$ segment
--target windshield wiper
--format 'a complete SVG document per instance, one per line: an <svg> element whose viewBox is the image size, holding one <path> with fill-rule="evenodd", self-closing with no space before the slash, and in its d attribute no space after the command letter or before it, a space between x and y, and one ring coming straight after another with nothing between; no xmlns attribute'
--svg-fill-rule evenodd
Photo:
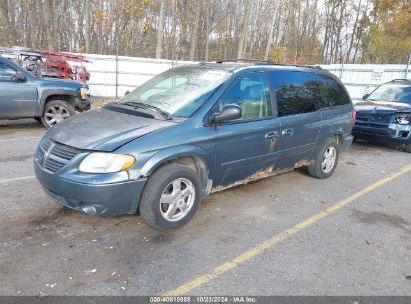
<svg viewBox="0 0 411 304"><path fill-rule="evenodd" d="M125 102L124 105L128 105L152 110L159 113L168 120L170 120L172 119L172 115L168 112L161 109L155 106L143 103L137 102Z"/></svg>

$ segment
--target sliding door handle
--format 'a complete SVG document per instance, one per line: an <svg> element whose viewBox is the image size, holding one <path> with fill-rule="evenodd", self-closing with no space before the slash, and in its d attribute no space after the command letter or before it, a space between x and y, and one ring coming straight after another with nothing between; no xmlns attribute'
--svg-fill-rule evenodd
<svg viewBox="0 0 411 304"><path fill-rule="evenodd" d="M282 130L282 136L292 136L294 133L294 129L290 128L288 129L286 129Z"/></svg>

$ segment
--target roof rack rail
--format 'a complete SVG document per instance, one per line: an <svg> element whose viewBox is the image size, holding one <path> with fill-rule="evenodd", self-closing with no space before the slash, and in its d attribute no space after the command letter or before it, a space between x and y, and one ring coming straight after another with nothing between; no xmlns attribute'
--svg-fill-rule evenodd
<svg viewBox="0 0 411 304"><path fill-rule="evenodd" d="M403 81L409 81L409 79L408 79L402 78L404 79L394 79L389 82Z"/></svg>
<svg viewBox="0 0 411 304"><path fill-rule="evenodd" d="M319 65L304 65L305 67L315 69L322 70L322 67Z"/></svg>
<svg viewBox="0 0 411 304"><path fill-rule="evenodd" d="M231 59L217 60L216 63L234 62L236 62L243 61L248 63L253 62L260 61L257 59L246 58L243 58L239 59Z"/></svg>
<svg viewBox="0 0 411 304"><path fill-rule="evenodd" d="M244 58L242 59L231 59L221 60L217 60L216 63L223 64L221 63L236 62L243 61L247 63L253 63L256 65L270 65L283 66L287 66L302 67L315 69L322 70L321 66L317 65L313 65L295 64L290 64L276 63L270 60L264 60L254 59Z"/></svg>

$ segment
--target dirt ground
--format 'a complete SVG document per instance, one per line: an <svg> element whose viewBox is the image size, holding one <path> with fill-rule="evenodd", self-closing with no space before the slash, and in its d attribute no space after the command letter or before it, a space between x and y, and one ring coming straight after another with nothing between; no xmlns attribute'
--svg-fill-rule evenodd
<svg viewBox="0 0 411 304"><path fill-rule="evenodd" d="M147 226L138 215L107 218L90 216L65 209L47 197L34 177L32 158L36 145L45 130L34 120L0 121L0 295L161 295L186 284L190 295L357 295L411 295L411 210L410 197L411 175L410 171L374 188L335 211L289 235L264 250L258 249L259 244L300 223L307 223L307 218L324 211L411 163L411 154L376 145L356 143L343 155L333 176L325 181L311 178L302 170L273 177L213 194L204 201L194 219L182 229L161 233ZM190 282L250 250L257 254L210 279L194 285Z"/></svg>

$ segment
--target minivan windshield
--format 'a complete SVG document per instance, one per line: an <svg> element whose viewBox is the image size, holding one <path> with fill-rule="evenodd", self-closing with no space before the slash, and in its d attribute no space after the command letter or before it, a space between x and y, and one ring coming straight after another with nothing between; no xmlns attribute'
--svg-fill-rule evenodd
<svg viewBox="0 0 411 304"><path fill-rule="evenodd" d="M373 101L397 102L409 103L411 104L411 85L391 84L387 85L383 85L379 87L374 91L370 95L367 99Z"/></svg>
<svg viewBox="0 0 411 304"><path fill-rule="evenodd" d="M230 77L231 72L223 70L202 68L203 67L179 67L181 68L172 69L154 77L124 97L118 102L126 104L143 104L153 108L157 108L162 111L170 113L172 116L185 117L189 117L203 104L216 88Z"/></svg>

